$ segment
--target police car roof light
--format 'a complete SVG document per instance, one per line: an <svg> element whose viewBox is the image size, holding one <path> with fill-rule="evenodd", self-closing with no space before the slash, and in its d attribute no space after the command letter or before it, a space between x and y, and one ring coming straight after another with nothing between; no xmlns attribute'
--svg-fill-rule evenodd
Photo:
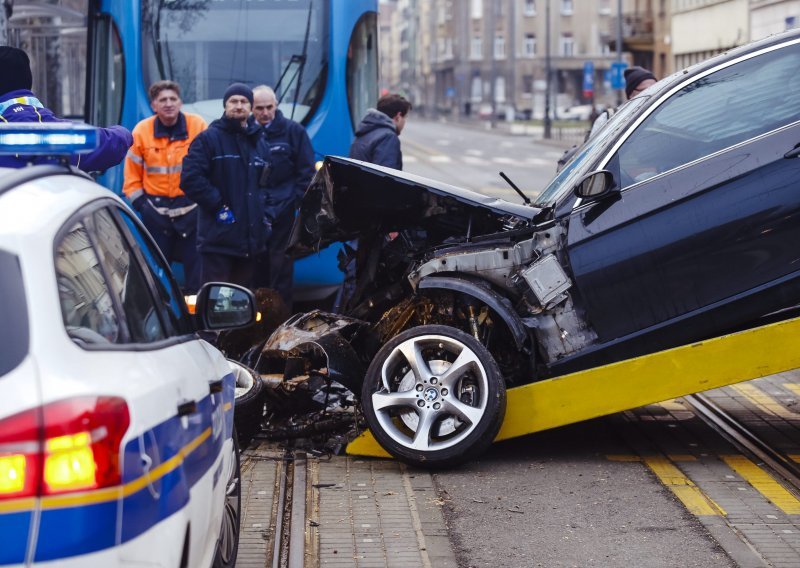
<svg viewBox="0 0 800 568"><path fill-rule="evenodd" d="M52 156L59 155L68 156L92 152L98 147L98 132L96 128L87 125L64 123L50 123L46 124L30 123L9 123L0 125L0 155L21 155Z"/></svg>

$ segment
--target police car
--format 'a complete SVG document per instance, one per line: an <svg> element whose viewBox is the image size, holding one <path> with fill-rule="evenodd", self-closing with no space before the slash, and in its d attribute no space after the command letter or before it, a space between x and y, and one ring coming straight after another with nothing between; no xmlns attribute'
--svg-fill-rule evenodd
<svg viewBox="0 0 800 568"><path fill-rule="evenodd" d="M208 284L198 293L196 315L191 317L166 262L133 213L121 200L66 163L69 157L49 158L50 164L0 172L0 536L0 566L106 567L110 566L223 567L235 565L240 521L240 468L233 418L235 371L221 353L197 336L196 329L217 330L250 325L256 316L251 292L232 285ZM88 127L56 124L54 129L28 125L0 128L0 152L42 157L83 151L96 146L96 131Z"/></svg>

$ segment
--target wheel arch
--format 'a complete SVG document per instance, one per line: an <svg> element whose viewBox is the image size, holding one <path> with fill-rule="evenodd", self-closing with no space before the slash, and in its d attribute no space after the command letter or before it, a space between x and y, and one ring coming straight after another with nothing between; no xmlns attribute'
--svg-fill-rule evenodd
<svg viewBox="0 0 800 568"><path fill-rule="evenodd" d="M430 276L421 280L417 287L417 291L428 290L444 290L457 292L473 298L485 304L501 318L508 328L514 340L517 350L522 351L529 341L529 336L521 319L516 313L510 301L495 291L487 281L457 276Z"/></svg>

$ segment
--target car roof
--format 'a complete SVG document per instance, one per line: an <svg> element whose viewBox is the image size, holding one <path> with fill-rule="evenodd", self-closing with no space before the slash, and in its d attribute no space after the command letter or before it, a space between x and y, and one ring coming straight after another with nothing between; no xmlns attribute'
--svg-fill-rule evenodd
<svg viewBox="0 0 800 568"><path fill-rule="evenodd" d="M82 173L59 166L47 165L16 169L0 168L0 246L9 249L14 249L13 241L18 238L29 236L48 237L52 238L77 209L95 200L106 198L110 198L120 201L113 193L99 185Z"/></svg>

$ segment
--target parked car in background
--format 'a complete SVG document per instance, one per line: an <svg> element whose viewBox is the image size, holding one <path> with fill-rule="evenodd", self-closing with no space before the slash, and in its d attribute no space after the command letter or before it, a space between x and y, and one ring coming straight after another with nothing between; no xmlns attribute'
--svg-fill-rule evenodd
<svg viewBox="0 0 800 568"><path fill-rule="evenodd" d="M198 294L196 315L191 317L164 258L136 217L123 202L86 175L54 158L53 163L16 170L0 169L0 397L0 565L69 567L160 566L233 567L236 561L240 520L240 462L234 426L234 400L238 374L219 351L198 337L197 329L212 331L250 325L255 317L253 296L248 290L228 284L206 284ZM44 125L0 125L0 152L51 156L95 147L94 129L60 124Z"/></svg>

